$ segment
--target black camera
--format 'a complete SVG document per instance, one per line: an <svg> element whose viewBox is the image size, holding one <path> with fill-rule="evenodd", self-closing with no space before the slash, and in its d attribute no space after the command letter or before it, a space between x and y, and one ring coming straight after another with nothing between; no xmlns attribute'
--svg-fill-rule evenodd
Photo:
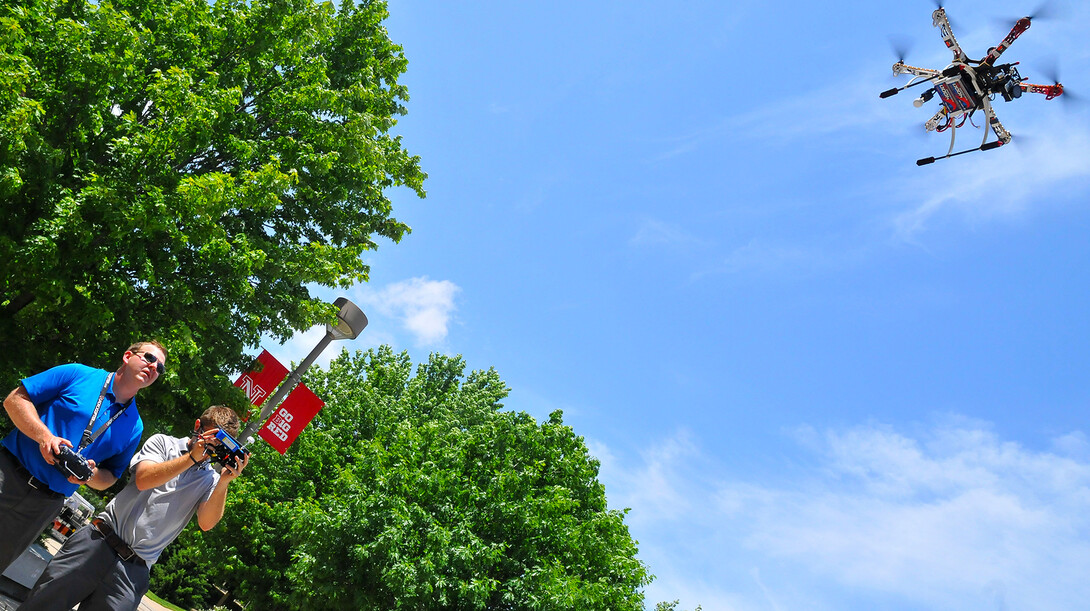
<svg viewBox="0 0 1090 611"><path fill-rule="evenodd" d="M212 460L222 465L229 465L233 467L245 456L251 452L246 448L227 432L220 430L215 434L220 443L207 445L205 450Z"/></svg>
<svg viewBox="0 0 1090 611"><path fill-rule="evenodd" d="M90 466L87 459L81 455L73 451L70 447L62 445L59 452L55 454L54 467L67 477L74 477L79 480L86 481L90 479L93 475L93 470Z"/></svg>

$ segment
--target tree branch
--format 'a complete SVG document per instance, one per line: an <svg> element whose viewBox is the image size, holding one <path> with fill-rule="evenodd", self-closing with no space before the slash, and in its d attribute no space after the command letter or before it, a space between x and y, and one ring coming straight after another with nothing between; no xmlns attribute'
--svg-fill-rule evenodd
<svg viewBox="0 0 1090 611"><path fill-rule="evenodd" d="M36 295L28 291L25 291L9 302L5 307L5 312L9 317L13 317L20 311L36 299Z"/></svg>

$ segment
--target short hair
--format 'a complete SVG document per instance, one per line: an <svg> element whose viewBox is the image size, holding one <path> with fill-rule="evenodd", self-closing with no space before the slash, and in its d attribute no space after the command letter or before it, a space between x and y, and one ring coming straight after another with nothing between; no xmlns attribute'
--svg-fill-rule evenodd
<svg viewBox="0 0 1090 611"><path fill-rule="evenodd" d="M220 405L215 405L206 409L199 418L200 422L201 428L205 430L213 428L218 428L234 436L238 435L240 421L238 416L235 411L228 407Z"/></svg>
<svg viewBox="0 0 1090 611"><path fill-rule="evenodd" d="M152 345L158 348L164 354L164 360L169 360L169 356L166 348L161 343L153 339L151 340L134 342L126 351L129 352L134 352L141 351L142 348L147 345Z"/></svg>

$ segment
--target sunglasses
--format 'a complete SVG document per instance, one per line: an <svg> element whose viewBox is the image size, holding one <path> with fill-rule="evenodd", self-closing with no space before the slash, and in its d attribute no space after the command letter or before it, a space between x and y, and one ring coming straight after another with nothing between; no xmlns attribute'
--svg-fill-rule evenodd
<svg viewBox="0 0 1090 611"><path fill-rule="evenodd" d="M165 370L165 366L154 354L147 352L137 352L136 354L142 355L144 360L149 364L153 364L156 366L156 370L159 375L163 374Z"/></svg>

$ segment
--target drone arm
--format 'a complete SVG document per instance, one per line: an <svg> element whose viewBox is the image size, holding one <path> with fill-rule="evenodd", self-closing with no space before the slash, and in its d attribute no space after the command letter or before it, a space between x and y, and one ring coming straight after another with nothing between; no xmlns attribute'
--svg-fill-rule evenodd
<svg viewBox="0 0 1090 611"><path fill-rule="evenodd" d="M934 70L913 67L907 65L902 62L898 62L893 65L894 75L909 74L913 75L908 84L902 87L896 87L880 93L880 98L886 98L896 94L904 90L930 81L941 73Z"/></svg>
<svg viewBox="0 0 1090 611"><path fill-rule="evenodd" d="M968 58L962 50L953 33L944 9L940 7L933 12L933 27L940 27L940 33L945 44L952 51L955 62L967 62Z"/></svg>
<svg viewBox="0 0 1090 611"><path fill-rule="evenodd" d="M1023 90L1021 91L1046 95L1046 99L1050 100L1058 96L1062 95L1064 90L1062 84L1058 83L1051 85L1041 85L1023 82L1018 85Z"/></svg>
<svg viewBox="0 0 1090 611"><path fill-rule="evenodd" d="M950 121L948 118L948 113L945 106L940 105L940 109L925 123L925 131L944 131L949 127Z"/></svg>
<svg viewBox="0 0 1090 611"><path fill-rule="evenodd" d="M990 49L987 55L980 63L991 66L1015 40L1030 27L1031 21L1030 17L1023 17L1017 21L1005 38L1001 41L999 45Z"/></svg>
<svg viewBox="0 0 1090 611"><path fill-rule="evenodd" d="M915 77L910 81L910 85L915 84L914 82L918 78L930 79L938 76L942 73L937 70L915 67L902 62L898 62L893 65L893 71L895 75L907 74L911 74Z"/></svg>

